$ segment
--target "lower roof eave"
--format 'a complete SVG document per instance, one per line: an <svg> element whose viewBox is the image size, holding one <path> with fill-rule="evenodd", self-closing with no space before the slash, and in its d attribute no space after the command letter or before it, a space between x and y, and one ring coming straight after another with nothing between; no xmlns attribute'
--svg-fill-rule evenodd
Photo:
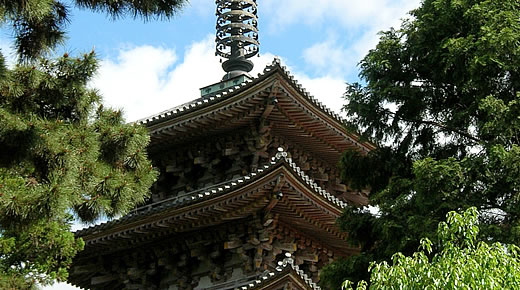
<svg viewBox="0 0 520 290"><path fill-rule="evenodd" d="M272 210L278 213L285 222L298 221L315 230L306 233L322 233L332 239L338 239L337 243L341 242L345 237L334 224L336 218L340 216L346 204L322 189L290 160L281 153L272 163L245 177L217 187L195 192L184 202L176 202L168 201L154 204L123 218L77 232L75 236L84 238L87 248L112 244L117 241L128 240L137 235L141 236L147 233L157 236L175 234L213 226L231 220L241 219L266 208L271 202L273 185L283 175L286 185L285 189L289 198ZM307 230L302 226L295 226L302 229Z"/></svg>

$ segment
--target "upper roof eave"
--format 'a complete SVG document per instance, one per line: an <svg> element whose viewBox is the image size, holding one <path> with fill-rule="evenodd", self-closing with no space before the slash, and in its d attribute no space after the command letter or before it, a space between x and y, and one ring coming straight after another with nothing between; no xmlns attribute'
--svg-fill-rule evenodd
<svg viewBox="0 0 520 290"><path fill-rule="evenodd" d="M285 66L282 66L279 59L275 58L272 63L265 68L263 72L258 74L258 77L235 86L215 95L202 97L143 119L136 121L136 123L144 125L156 131L160 128L162 124L170 124L172 120L179 118L180 119L188 114L222 102L253 88L262 83L269 78L275 75L284 80L291 90L293 92L299 95L309 106L314 108L313 112L319 112L327 121L334 124L334 129L341 132L338 132L362 149L362 151L369 152L377 147L369 142L360 142L360 136L347 130L344 125L346 120L336 113L324 105L303 88Z"/></svg>

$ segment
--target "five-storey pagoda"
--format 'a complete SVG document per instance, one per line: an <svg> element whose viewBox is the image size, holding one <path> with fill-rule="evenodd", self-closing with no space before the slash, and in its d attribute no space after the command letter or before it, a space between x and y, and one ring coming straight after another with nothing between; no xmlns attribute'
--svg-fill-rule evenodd
<svg viewBox="0 0 520 290"><path fill-rule="evenodd" d="M258 53L256 6L255 0L218 0L217 5L217 54L228 59L222 64L226 74L220 83L201 89L202 97L141 121L150 131L151 141L149 155L160 174L147 204L116 220L79 231L75 234L86 242L85 249L75 258L69 280L72 284L89 289L318 289L319 270L335 258L354 254L359 250L346 243L345 236L334 223L347 203L365 204L368 198L364 193L351 191L342 183L336 166L343 150L352 149L366 153L374 148L371 144L359 142L359 137L345 129L343 120L307 93L276 59L256 79L248 76L253 64L247 59Z"/></svg>

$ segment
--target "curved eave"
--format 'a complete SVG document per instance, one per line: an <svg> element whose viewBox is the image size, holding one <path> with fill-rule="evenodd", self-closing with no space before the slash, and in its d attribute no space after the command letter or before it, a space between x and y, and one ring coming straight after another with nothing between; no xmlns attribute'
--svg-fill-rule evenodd
<svg viewBox="0 0 520 290"><path fill-rule="evenodd" d="M294 288L291 289L300 290L304 290L313 289L306 283L302 279L293 269L288 268L288 269L277 275L270 280L264 283L253 288L247 288L250 289L260 289L269 290L284 289L286 288L281 288L289 284Z"/></svg>
<svg viewBox="0 0 520 290"><path fill-rule="evenodd" d="M236 287L239 289L249 290L256 289L271 290L286 289L287 285L291 285L293 290L299 290L320 289L320 287L308 285L311 283L314 285L316 284L311 281L309 284L305 279L311 280L305 276L303 277L292 268L290 267L286 267L279 272L272 272L262 277L258 280L252 281L248 284L241 287ZM271 274L274 276L267 276ZM265 280L259 280L265 278Z"/></svg>
<svg viewBox="0 0 520 290"><path fill-rule="evenodd" d="M286 68L278 64L275 70L280 72L281 85L286 93L290 96L298 103L302 105L311 117L318 118L331 130L349 142L357 146L359 150L366 152L373 150L377 147L369 142L360 142L360 136L348 130L344 125L346 122L341 116L325 106L309 93L303 87Z"/></svg>
<svg viewBox="0 0 520 290"><path fill-rule="evenodd" d="M287 289L283 287L290 283L295 290L321 290L321 287L314 283L303 270L299 269L299 266L294 264L294 260L291 258L287 258L282 261L280 266L273 272L266 273L254 281L249 282L248 284L237 288L241 290L263 289L267 290L274 289Z"/></svg>
<svg viewBox="0 0 520 290"><path fill-rule="evenodd" d="M213 134L217 134L245 126L262 117L268 117L281 132L289 132L294 139L308 140L309 146L315 149L323 147L336 153L332 156L336 159L343 150L355 148L362 152L367 152L376 148L373 144L359 141L359 136L347 130L344 125L345 121L337 114L333 112L318 101L302 88L290 73L276 59L271 65L266 67L263 73L253 80L245 82L217 95L201 98L166 111L138 122L147 126L151 134L152 144L170 143ZM279 100L278 110L270 116L265 115L266 109L273 97ZM290 127L286 122L291 122Z"/></svg>
<svg viewBox="0 0 520 290"><path fill-rule="evenodd" d="M99 248L108 248L115 243L122 245L121 241L132 241L137 235L141 238L148 236L153 239L159 236L194 230L223 223L232 220L244 218L258 211L263 210L273 201L273 190L282 178L283 184L277 186L284 192L284 197L272 208L273 212L280 215L280 222L284 224L324 242L325 240L340 251L340 255L347 255L355 252L356 248L350 248L344 240L346 236L335 225L335 221L341 214L346 204L321 188L289 159L280 156L269 165L252 174L224 185L193 193L188 200L181 202L160 202L146 207L137 212L113 221L76 232L76 236L82 237L86 244L86 250L95 251Z"/></svg>

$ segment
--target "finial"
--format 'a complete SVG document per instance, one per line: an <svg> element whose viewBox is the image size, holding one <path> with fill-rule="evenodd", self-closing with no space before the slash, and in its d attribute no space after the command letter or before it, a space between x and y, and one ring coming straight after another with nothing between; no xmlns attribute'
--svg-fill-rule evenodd
<svg viewBox="0 0 520 290"><path fill-rule="evenodd" d="M216 0L217 7L216 12L217 17L216 34L216 55L220 56L228 59L221 65L226 73L223 80L227 80L240 75L246 74L251 71L254 65L248 58L255 56L259 51L258 33L257 24L257 7L256 0Z"/></svg>

